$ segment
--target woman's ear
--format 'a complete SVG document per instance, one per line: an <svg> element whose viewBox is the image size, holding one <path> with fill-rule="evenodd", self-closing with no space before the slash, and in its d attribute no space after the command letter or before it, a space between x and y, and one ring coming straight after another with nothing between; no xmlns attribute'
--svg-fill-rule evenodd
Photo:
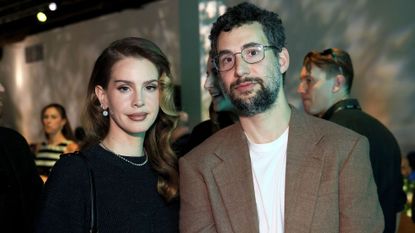
<svg viewBox="0 0 415 233"><path fill-rule="evenodd" d="M288 69L289 65L289 54L287 49L286 48L282 48L281 52L279 54L279 61L280 71L281 73L285 73Z"/></svg>
<svg viewBox="0 0 415 233"><path fill-rule="evenodd" d="M67 121L67 119L62 119L61 124L60 122L61 131L63 129Z"/></svg>
<svg viewBox="0 0 415 233"><path fill-rule="evenodd" d="M107 95L106 92L102 86L98 85L96 86L95 87L95 93L100 103L102 108L105 109L108 107L107 99Z"/></svg>

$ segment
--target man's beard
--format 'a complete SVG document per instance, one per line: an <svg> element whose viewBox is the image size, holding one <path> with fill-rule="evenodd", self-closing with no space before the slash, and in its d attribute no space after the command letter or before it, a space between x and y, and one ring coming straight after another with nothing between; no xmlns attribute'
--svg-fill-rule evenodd
<svg viewBox="0 0 415 233"><path fill-rule="evenodd" d="M279 93L282 79L281 75L278 74L272 78L267 78L270 84L266 87L263 80L259 78L249 77L242 79L240 79L230 85L230 90L226 91L230 98L237 111L239 116L251 116L268 111L275 102ZM235 91L234 86L246 81L250 81L256 83L260 85L260 90L256 91L255 95L249 98L242 98L238 97ZM245 94L251 95L250 94L255 91L251 91Z"/></svg>

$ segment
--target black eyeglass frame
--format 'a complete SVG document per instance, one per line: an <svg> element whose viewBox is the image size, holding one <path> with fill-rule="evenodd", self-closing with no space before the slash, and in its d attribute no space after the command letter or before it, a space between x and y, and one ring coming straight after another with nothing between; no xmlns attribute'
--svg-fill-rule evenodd
<svg viewBox="0 0 415 233"><path fill-rule="evenodd" d="M265 51L271 49L279 49L275 46L271 45L253 44L251 44L245 47L239 52L234 53L230 52L226 52L226 54L231 54L233 57L233 64L230 68L222 70L220 68L218 63L219 59L219 58L223 53L222 54L218 54L214 59L212 59L213 64L216 70L220 72L225 72L230 70L234 68L236 63L236 56L237 54L241 54L241 56L242 60L248 64L255 64L261 62L265 57ZM257 61L253 62L248 62L245 58L243 54L243 51L250 48L254 48L252 47L258 47L262 50L264 51L263 54L262 58Z"/></svg>

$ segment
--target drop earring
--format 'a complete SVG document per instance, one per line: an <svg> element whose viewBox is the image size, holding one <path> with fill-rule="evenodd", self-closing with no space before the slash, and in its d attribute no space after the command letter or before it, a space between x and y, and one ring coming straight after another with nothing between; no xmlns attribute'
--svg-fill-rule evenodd
<svg viewBox="0 0 415 233"><path fill-rule="evenodd" d="M107 117L109 114L108 110L104 108L102 104L101 105L100 107L103 109L102 114L104 117Z"/></svg>

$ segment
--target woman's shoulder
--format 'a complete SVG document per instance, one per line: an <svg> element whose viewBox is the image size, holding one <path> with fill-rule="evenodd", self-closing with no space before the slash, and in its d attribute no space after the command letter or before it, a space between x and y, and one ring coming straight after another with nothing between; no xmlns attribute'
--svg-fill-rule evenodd
<svg viewBox="0 0 415 233"><path fill-rule="evenodd" d="M68 189L74 188L78 187L79 189L80 184L86 184L88 180L88 168L83 160L79 154L80 153L68 153L66 154L62 154L59 160L55 164L52 169L50 174L48 177L46 184L46 188L55 190L59 189L68 191Z"/></svg>
<svg viewBox="0 0 415 233"><path fill-rule="evenodd" d="M75 141L69 140L67 141L66 142L66 147L65 152L72 152L79 151L80 147L79 146Z"/></svg>
<svg viewBox="0 0 415 233"><path fill-rule="evenodd" d="M76 151L78 152L67 153L61 154L59 159L55 164L53 168L54 170L56 169L73 170L77 170L80 166L84 162L80 154L80 152Z"/></svg>

